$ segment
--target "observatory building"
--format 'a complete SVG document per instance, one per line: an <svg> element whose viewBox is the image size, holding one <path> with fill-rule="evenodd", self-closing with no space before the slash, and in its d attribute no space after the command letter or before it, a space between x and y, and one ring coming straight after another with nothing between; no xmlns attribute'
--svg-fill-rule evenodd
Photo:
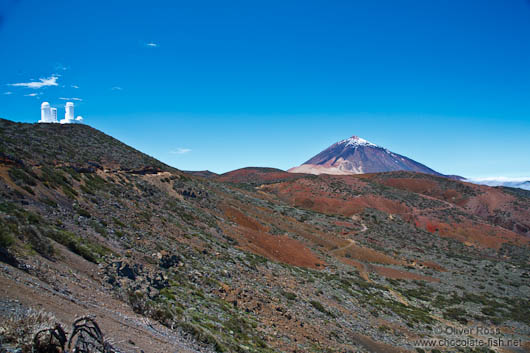
<svg viewBox="0 0 530 353"><path fill-rule="evenodd" d="M43 102L41 105L41 118L38 123L57 123L57 109L55 108L51 108L50 104L47 102Z"/></svg>
<svg viewBox="0 0 530 353"><path fill-rule="evenodd" d="M67 102L65 106L65 117L58 122L57 115L57 108L52 108L48 102L43 102L41 105L41 119L37 122L42 123L59 123L63 124L78 123L82 123L83 119L80 115L75 119L74 112L74 102Z"/></svg>
<svg viewBox="0 0 530 353"><path fill-rule="evenodd" d="M72 102L67 102L65 108L65 118L60 121L61 124L67 124L72 123L75 121L74 114L74 103Z"/></svg>

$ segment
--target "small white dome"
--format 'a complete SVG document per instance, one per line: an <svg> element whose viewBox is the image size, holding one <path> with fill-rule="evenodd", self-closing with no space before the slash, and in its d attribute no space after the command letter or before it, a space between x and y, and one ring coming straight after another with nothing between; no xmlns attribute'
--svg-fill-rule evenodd
<svg viewBox="0 0 530 353"><path fill-rule="evenodd" d="M51 107L50 106L49 102L44 102L41 104L41 108L47 107Z"/></svg>

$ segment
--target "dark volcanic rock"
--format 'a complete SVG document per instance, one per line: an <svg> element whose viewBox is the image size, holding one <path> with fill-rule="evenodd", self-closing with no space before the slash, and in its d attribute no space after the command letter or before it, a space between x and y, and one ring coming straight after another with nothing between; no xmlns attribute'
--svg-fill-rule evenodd
<svg viewBox="0 0 530 353"><path fill-rule="evenodd" d="M164 255L161 259L159 265L163 268L168 269L171 267L177 266L180 261L180 259L178 256L174 255Z"/></svg>

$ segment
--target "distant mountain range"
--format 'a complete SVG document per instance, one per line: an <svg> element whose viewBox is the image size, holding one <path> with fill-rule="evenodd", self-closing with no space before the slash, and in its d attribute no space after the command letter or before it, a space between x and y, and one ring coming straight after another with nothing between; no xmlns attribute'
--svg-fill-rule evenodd
<svg viewBox="0 0 530 353"><path fill-rule="evenodd" d="M350 138L337 142L299 166L287 170L292 173L327 174L341 175L348 174L356 174L373 173L397 171L409 171L441 176L441 174L426 166L409 158L390 151L357 136L352 136Z"/></svg>
<svg viewBox="0 0 530 353"><path fill-rule="evenodd" d="M444 175L422 164L402 155L395 153L357 136L353 136L337 142L299 166L289 169L288 173L315 174L345 175L401 171L416 172L438 176L443 176L451 179L495 187L509 187L530 190L530 179L488 178L473 178L467 179L457 175ZM217 179L221 181L229 181L249 182L256 177L255 172L261 175L267 169L267 179L275 179L277 175L283 175L281 170L268 168L245 168L220 175L207 170L201 171L185 171L185 173L200 177Z"/></svg>

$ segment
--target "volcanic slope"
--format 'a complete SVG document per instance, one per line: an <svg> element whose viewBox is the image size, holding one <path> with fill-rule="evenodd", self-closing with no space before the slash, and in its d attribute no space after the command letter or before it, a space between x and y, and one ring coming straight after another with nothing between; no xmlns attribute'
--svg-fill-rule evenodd
<svg viewBox="0 0 530 353"><path fill-rule="evenodd" d="M501 327L503 338L520 338L527 343L530 334L529 261L528 239L523 228L528 215L528 196L482 186L470 193L464 183L445 185L443 179L432 179L441 186L433 194L410 181L398 183L392 180L426 178L420 174L392 175L333 176L295 175L256 168L249 170L211 178L194 177L167 166L88 126L30 125L0 120L0 304L0 309L14 305L49 312L65 324L82 314L94 314L110 343L125 352L213 352L394 352L415 351L414 339L439 336L435 328L450 325L461 328L471 326ZM435 219L450 226L443 231L430 228L425 222ZM14 337L1 344L20 345ZM491 189L501 194L486 198ZM504 211L507 204L519 213ZM10 320L0 320L1 329ZM457 195L449 191L462 188Z"/></svg>
<svg viewBox="0 0 530 353"><path fill-rule="evenodd" d="M385 148L376 145L357 136L352 137L337 142L299 166L289 169L291 173L327 174L346 175L351 174L374 173L396 171L410 171L437 175L441 174L409 158L390 151Z"/></svg>

